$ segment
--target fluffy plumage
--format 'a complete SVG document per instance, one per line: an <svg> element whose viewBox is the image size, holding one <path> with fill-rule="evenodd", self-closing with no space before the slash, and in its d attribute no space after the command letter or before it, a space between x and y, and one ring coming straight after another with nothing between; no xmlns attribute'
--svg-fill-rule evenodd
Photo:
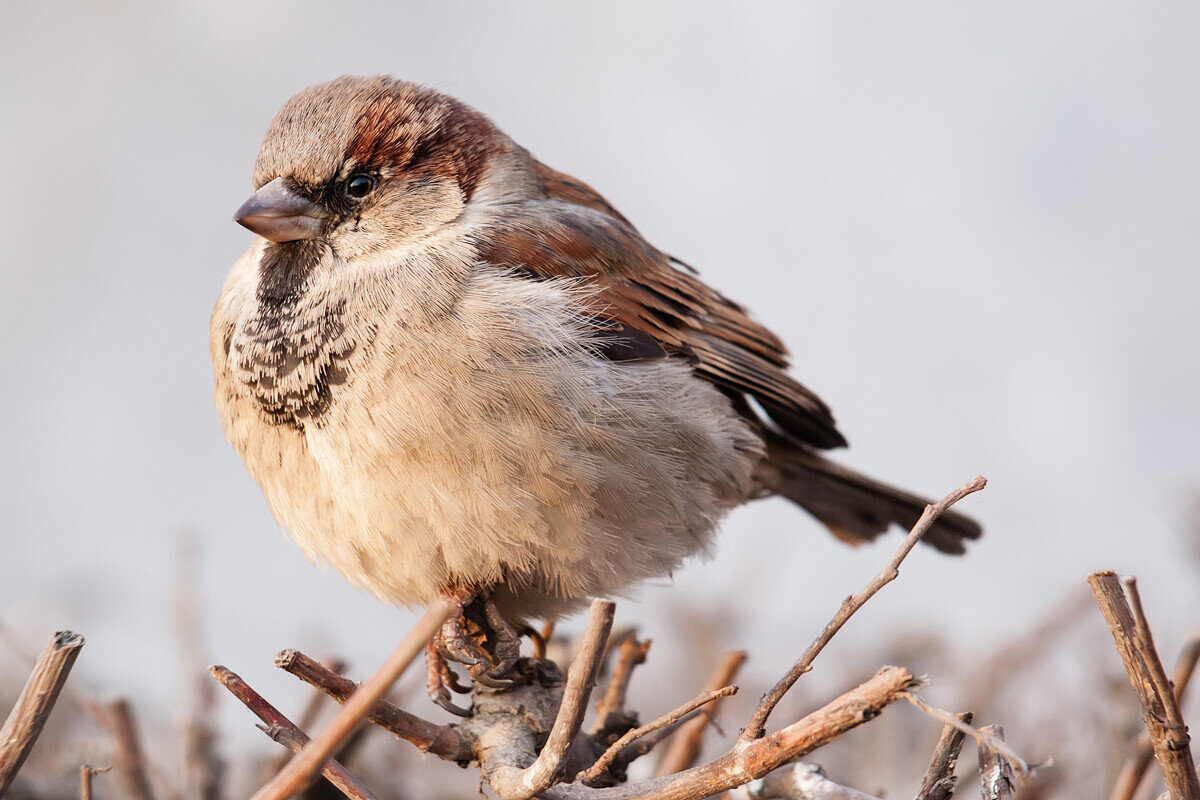
<svg viewBox="0 0 1200 800"><path fill-rule="evenodd" d="M244 224L264 234L234 266L214 310L211 339L218 405L226 430L278 519L311 558L327 561L354 582L389 602L416 605L448 591L494 591L503 609L520 616L544 616L669 573L690 555L709 550L718 520L729 508L769 493L789 497L849 541L869 540L893 523L912 525L926 501L845 470L814 452L846 444L826 404L787 374L787 351L779 339L684 266L652 247L623 216L589 186L537 162L480 114L446 95L386 77L343 78L308 89L289 100L271 123L254 169L256 197L239 213ZM980 528L966 517L948 513L927 538L937 548L956 553Z"/></svg>

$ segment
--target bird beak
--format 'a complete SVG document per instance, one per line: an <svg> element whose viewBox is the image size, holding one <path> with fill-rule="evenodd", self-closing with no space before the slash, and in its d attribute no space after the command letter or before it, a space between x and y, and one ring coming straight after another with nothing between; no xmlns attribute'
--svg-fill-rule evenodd
<svg viewBox="0 0 1200 800"><path fill-rule="evenodd" d="M260 236L277 243L316 238L324 232L327 215L322 208L299 194L294 190L290 181L280 176L261 187L235 212L234 221Z"/></svg>

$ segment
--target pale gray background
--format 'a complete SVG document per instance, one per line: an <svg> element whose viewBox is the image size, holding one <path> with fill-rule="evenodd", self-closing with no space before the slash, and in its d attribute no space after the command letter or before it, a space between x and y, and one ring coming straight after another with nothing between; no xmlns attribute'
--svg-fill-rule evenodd
<svg viewBox="0 0 1200 800"><path fill-rule="evenodd" d="M181 529L201 541L207 659L227 663L276 696L299 691L271 668L272 653L286 646L344 653L364 668L387 652L414 617L385 607L310 565L276 528L257 489L222 438L210 395L207 318L227 268L252 238L229 219L248 191L250 168L268 118L293 91L342 73L390 72L446 90L477 106L545 162L594 184L659 246L696 265L713 284L749 306L794 348L797 376L829 400L852 444L846 463L938 496L981 472L993 483L965 505L987 525L987 537L963 560L918 550L901 576L834 645L845 650L869 634L914 626L940 629L968 651L1021 628L1093 568L1137 573L1171 650L1187 620L1169 605L1197 597L1184 531L1192 491L1200 480L1197 363L1200 6L1193 3L653 3L325 4L290 0L270 3L4 4L0 11L0 486L0 621L35 649L54 626L82 630L90 640L78 673L98 692L125 692L159 701L179 685L176 649L168 630L174 552ZM667 630L682 613L736 623L732 642L757 656L747 684L757 692L888 555L899 537L857 552L839 545L788 504L770 500L735 513L726 523L721 552L619 607L621 620L643 619L666 666L685 649Z"/></svg>

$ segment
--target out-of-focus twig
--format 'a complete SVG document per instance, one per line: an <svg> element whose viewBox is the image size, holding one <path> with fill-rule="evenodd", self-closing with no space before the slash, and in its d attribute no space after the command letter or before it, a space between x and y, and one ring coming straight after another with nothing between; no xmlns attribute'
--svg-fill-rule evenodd
<svg viewBox="0 0 1200 800"><path fill-rule="evenodd" d="M1011 761L984 743L980 743L978 749L981 787L983 800L1013 800L1017 785ZM1004 742L1004 731L1000 725L988 725L979 729L981 733L996 741Z"/></svg>
<svg viewBox="0 0 1200 800"><path fill-rule="evenodd" d="M935 748L933 756L915 800L950 800L955 790L956 778L955 770L960 752L965 740L966 733L954 726L946 725ZM973 720L973 715L970 711L954 715L958 720L969 726Z"/></svg>
<svg viewBox="0 0 1200 800"><path fill-rule="evenodd" d="M834 616L795 664L763 697L740 737L740 741L749 742L762 736L769 716L783 697L801 676L810 670L814 660L833 637L856 612L883 587L898 577L900 564L943 513L960 500L968 495L981 490L986 486L986 480L980 476L960 487L935 504L929 505L893 556L862 590L844 600Z"/></svg>
<svg viewBox="0 0 1200 800"><path fill-rule="evenodd" d="M79 770L80 790L79 794L80 800L92 800L92 778L94 775L108 772L112 768L108 767L94 767L85 764L80 766Z"/></svg>
<svg viewBox="0 0 1200 800"><path fill-rule="evenodd" d="M635 667L645 662L651 644L650 640L640 641L633 635L629 635L620 642L617 657L603 697L596 705L596 720L592 730L592 735L600 735L616 723L614 717L623 713L628 686Z"/></svg>
<svg viewBox="0 0 1200 800"><path fill-rule="evenodd" d="M136 800L154 800L155 796L149 778L148 767L130 704L125 698L116 698L104 707L103 719L115 743L115 769L125 787L126 794Z"/></svg>
<svg viewBox="0 0 1200 800"><path fill-rule="evenodd" d="M681 726L671 739L670 744L657 765L656 775L661 776L674 774L694 765L699 756L704 733L708 726L716 720L720 705L719 701L705 707L695 718ZM732 682L748 657L744 651L731 651L722 655L705 688L705 692L714 692Z"/></svg>
<svg viewBox="0 0 1200 800"><path fill-rule="evenodd" d="M0 731L0 796L5 795L12 781L33 747L53 708L85 641L81 635L66 630L55 632L38 658L22 692Z"/></svg>

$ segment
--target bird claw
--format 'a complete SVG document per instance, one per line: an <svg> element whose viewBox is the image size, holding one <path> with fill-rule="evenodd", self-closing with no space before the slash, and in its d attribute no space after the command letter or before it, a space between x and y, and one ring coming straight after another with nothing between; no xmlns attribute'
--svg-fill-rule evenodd
<svg viewBox="0 0 1200 800"><path fill-rule="evenodd" d="M478 686L497 691L511 688L519 682L510 677L520 656L520 638L516 629L508 622L490 597L482 598L472 592L449 597L455 607L452 615L441 627L426 651L428 688L431 699L438 705L454 714L467 717L471 713L452 703L450 691L467 694L471 688L460 685L448 662L452 661L463 665ZM463 612L470 609L470 623L479 627L483 635L473 632L469 635L464 628L469 619ZM490 650L483 645L481 638L490 643Z"/></svg>

